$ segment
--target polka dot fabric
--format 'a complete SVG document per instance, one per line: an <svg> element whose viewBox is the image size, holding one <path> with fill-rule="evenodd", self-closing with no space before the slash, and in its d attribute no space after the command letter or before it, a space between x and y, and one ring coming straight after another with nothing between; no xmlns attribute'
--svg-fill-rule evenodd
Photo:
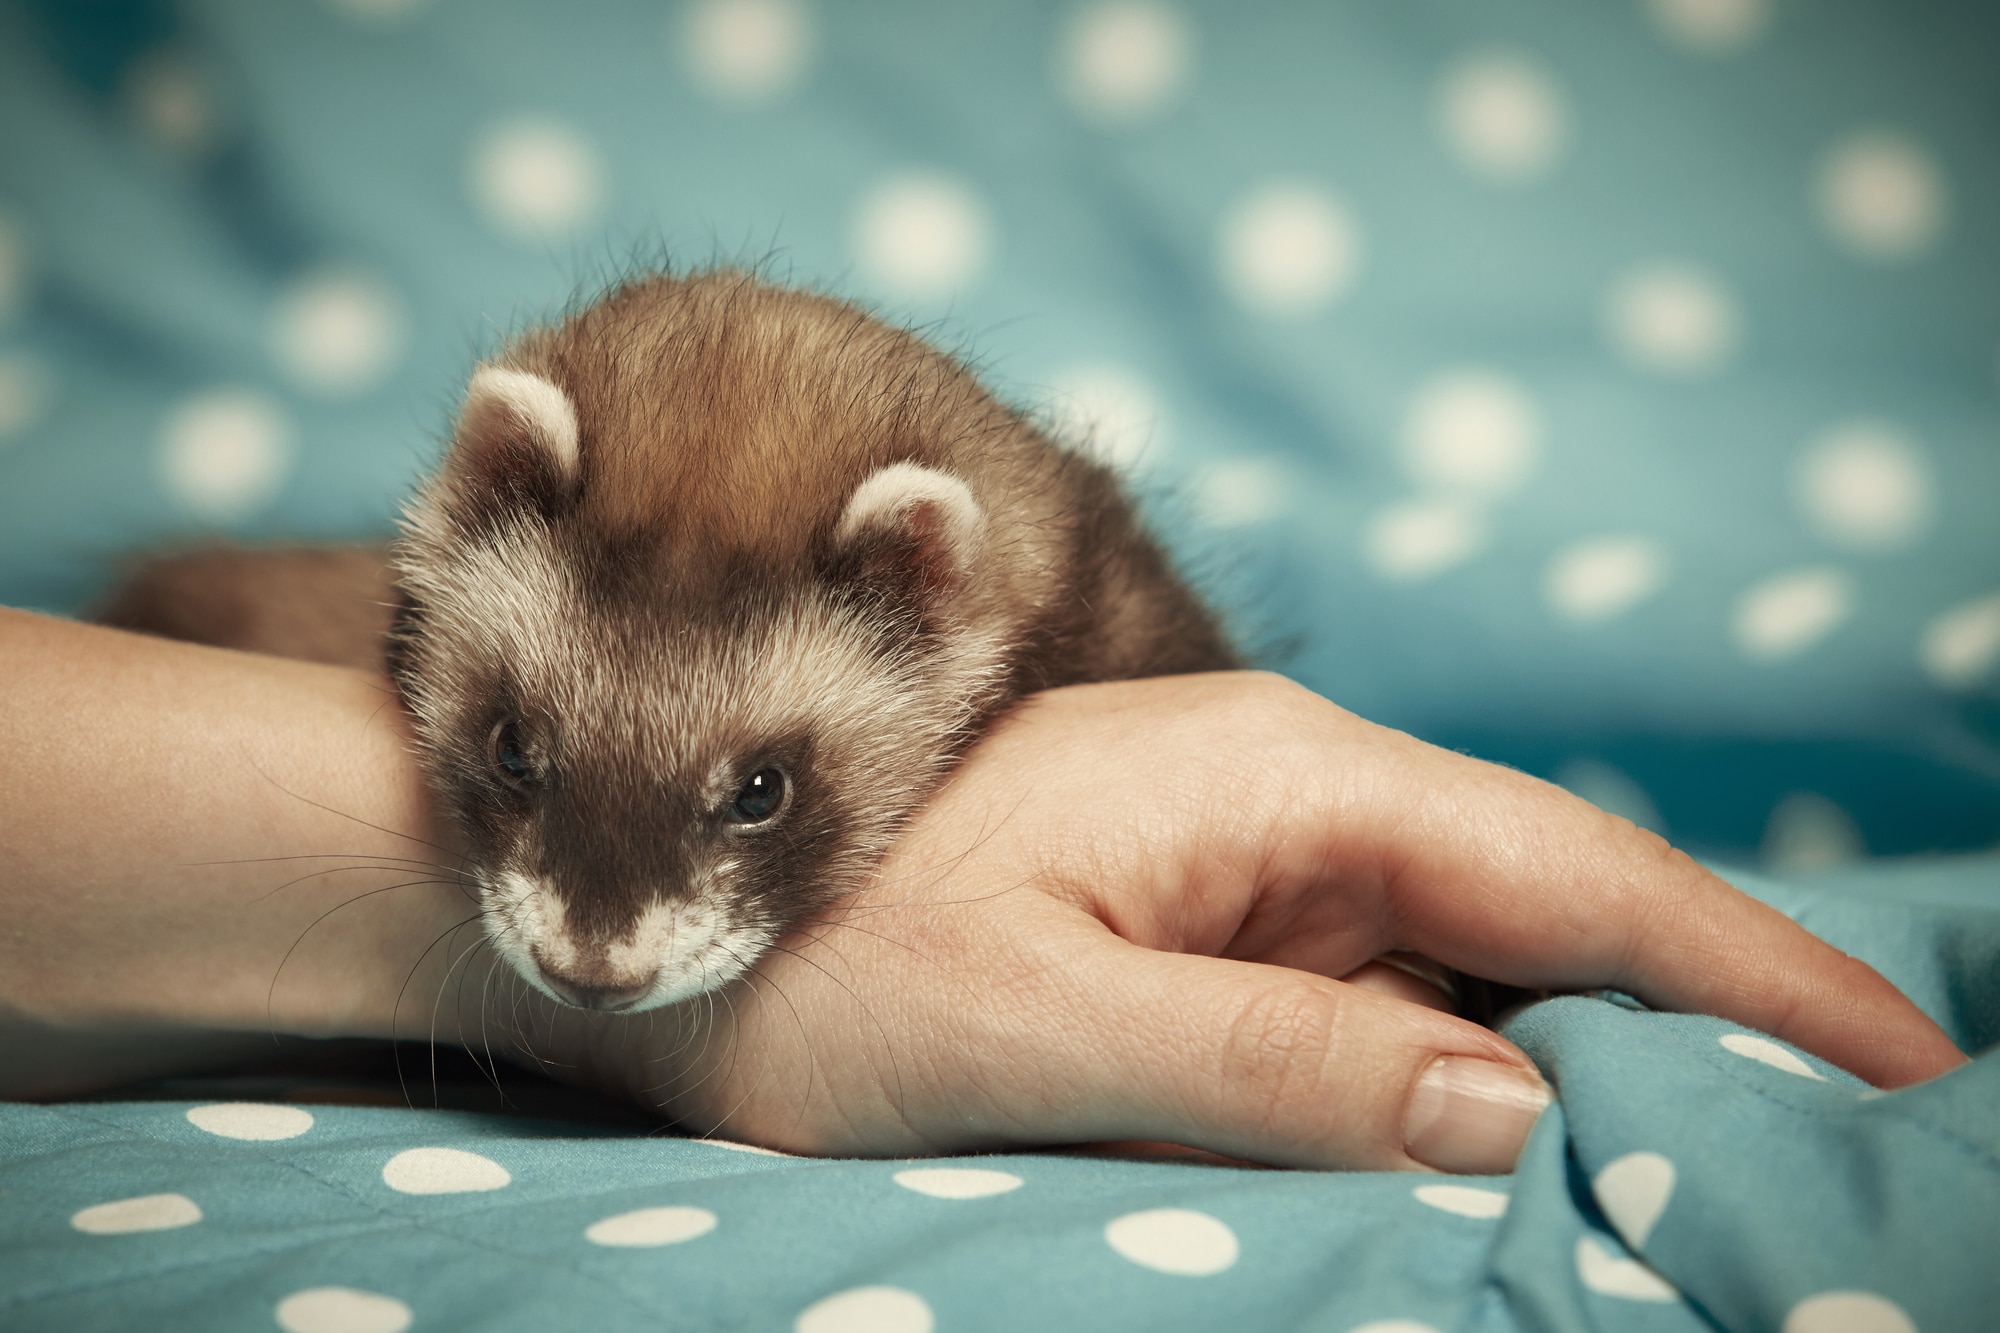
<svg viewBox="0 0 2000 1333"><path fill-rule="evenodd" d="M825 1161L582 1122L310 1101L254 1079L235 1097L0 1108L0 1327L27 1331L129 1326L338 1333L455 1328L791 1328L809 1333L1046 1328L1431 1330L1773 1330L1789 1333L1973 1333L1989 1329L2000 1293L1984 1239L2000 1232L2000 1051L1925 1087L1884 1094L1783 1043L1712 1018L1654 1014L1611 996L1563 998L1528 1008L1507 1027L1560 1089L1513 1178L1283 1172L1084 1155L1026 1155L929 1161ZM2000 1042L2000 860L1973 859L1742 885L1887 973L1971 1051Z"/></svg>
<svg viewBox="0 0 2000 1333"><path fill-rule="evenodd" d="M1417 0L1253 8L1146 0L817 3L812 0L349 0L89 7L23 0L0 8L0 601L66 611L87 605L121 552L201 534L296 538L379 535L422 469L477 352L637 257L767 262L774 274L853 295L973 349L995 386L1064 439L1119 466L1253 641L1296 645L1274 663L1366 716L1539 773L1677 841L1807 878L1754 888L1900 983L1971 1051L2000 1041L2000 863L1864 864L1870 854L1990 847L2000 814L2000 173L1991 145L2000 21L1985 4L1639 0L1593 5ZM1484 1180L1269 1172L1055 1154L940 1162L830 1162L544 1120L287 1101L283 1088L213 1086L199 1100L0 1107L0 1327L291 1330L790 1328L805 1333L1073 1327L1428 1333L1463 1327L1891 1333L1989 1329L2000 1300L1986 1239L2000 1233L2000 1065L1992 1054L1930 1087L1881 1096L1805 1053L1724 1023L1577 996L1530 1008L1509 1028L1561 1088L1515 1178Z"/></svg>
<svg viewBox="0 0 2000 1333"><path fill-rule="evenodd" d="M1145 0L832 6L810 0L618 0L584 9L520 0L316 0L235 8L135 0L118 14L27 0L0 17L0 600L66 611L88 604L123 551L204 533L293 537L379 535L428 460L476 352L633 260L767 262L772 273L856 296L972 349L1004 395L1131 474L1170 540L1276 665L1364 715L1534 772L1611 771L1682 845L1790 870L1798 797L1833 808L1845 836L1811 844L1841 857L1987 846L2000 808L2000 169L1989 147L2000 17L1977 3L1787 5L1771 0L1621 0L1575 12L1522 0L1279 6L1249 18L1224 5Z"/></svg>

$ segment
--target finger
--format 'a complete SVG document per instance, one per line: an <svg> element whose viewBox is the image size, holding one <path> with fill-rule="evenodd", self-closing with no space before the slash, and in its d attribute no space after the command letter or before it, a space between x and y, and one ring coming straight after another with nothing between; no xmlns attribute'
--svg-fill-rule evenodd
<svg viewBox="0 0 2000 1333"><path fill-rule="evenodd" d="M1338 979L1344 983L1446 1013L1456 1012L1455 985L1448 970L1415 954L1395 953L1372 960Z"/></svg>
<svg viewBox="0 0 2000 1333"><path fill-rule="evenodd" d="M1965 1059L1939 1028L1875 970L1823 942L1771 907L1737 890L1661 840L1548 784L1453 755L1456 780L1432 785L1414 855L1407 851L1411 829L1397 830L1404 844L1385 891L1400 916L1397 943L1423 950L1453 967L1511 984L1555 988L1616 987L1662 1009L1715 1014L1781 1037L1880 1085L1900 1086L1949 1071Z"/></svg>
<svg viewBox="0 0 2000 1333"><path fill-rule="evenodd" d="M1550 1092L1524 1054L1497 1035L1448 1015L1365 988L1269 965L1146 950L1108 936L1085 955L1090 982L1062 1006L1070 1031L1043 1034L1041 1104L1026 1110L1042 1121L1056 1108L1078 1138L1156 1139L1280 1165L1352 1169L1433 1169L1470 1173L1510 1171Z"/></svg>

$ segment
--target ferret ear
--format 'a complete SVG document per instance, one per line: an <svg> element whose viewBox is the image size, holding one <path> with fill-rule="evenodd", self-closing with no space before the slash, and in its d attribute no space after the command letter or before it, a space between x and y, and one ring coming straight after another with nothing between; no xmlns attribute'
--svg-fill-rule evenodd
<svg viewBox="0 0 2000 1333"><path fill-rule="evenodd" d="M882 467L862 482L851 495L832 536L838 564L845 573L884 585L894 594L912 599L923 612L943 606L964 589L985 546L987 517L963 480L942 471L906 462Z"/></svg>
<svg viewBox="0 0 2000 1333"><path fill-rule="evenodd" d="M470 381L458 419L447 471L472 485L475 493L513 505L529 504L546 509L571 492L580 474L580 446L577 413L568 395L546 377L492 365L480 367Z"/></svg>

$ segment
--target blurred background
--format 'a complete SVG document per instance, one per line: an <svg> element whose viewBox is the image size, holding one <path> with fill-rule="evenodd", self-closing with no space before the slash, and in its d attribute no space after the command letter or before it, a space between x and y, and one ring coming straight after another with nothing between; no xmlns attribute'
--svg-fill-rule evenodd
<svg viewBox="0 0 2000 1333"><path fill-rule="evenodd" d="M246 540L381 536L436 452L458 390L480 351L636 265L734 263L857 298L967 354L1003 396L1124 469L1170 543L1266 661L1366 716L1552 778L1701 852L1783 870L2000 842L2000 7L1943 0L1331 0L1321 2L793 0L0 0L0 602L76 613L132 550L218 534Z"/></svg>

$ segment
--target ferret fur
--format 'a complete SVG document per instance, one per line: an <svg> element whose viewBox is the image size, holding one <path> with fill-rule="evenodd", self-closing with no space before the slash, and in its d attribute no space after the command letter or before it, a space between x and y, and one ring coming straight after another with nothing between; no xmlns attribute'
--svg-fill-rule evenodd
<svg viewBox="0 0 2000 1333"><path fill-rule="evenodd" d="M858 886L966 745L1023 695L1058 685L1226 668L1238 663L1215 618L1175 575L1105 467L1052 442L1028 417L997 402L961 363L845 302L717 272L631 280L563 320L516 339L474 373L445 462L412 502L389 558L398 608L389 627L381 560L373 551L207 552L150 562L121 591L104 618L137 629L344 664L387 664L413 719L419 757L444 812L463 832L489 938L527 979L563 1001L636 1010L680 1000L741 976L771 945ZM773 766L786 774L786 804L766 826L731 824L720 815L750 775ZM510 722L539 780L525 790L495 765L495 734Z"/></svg>

